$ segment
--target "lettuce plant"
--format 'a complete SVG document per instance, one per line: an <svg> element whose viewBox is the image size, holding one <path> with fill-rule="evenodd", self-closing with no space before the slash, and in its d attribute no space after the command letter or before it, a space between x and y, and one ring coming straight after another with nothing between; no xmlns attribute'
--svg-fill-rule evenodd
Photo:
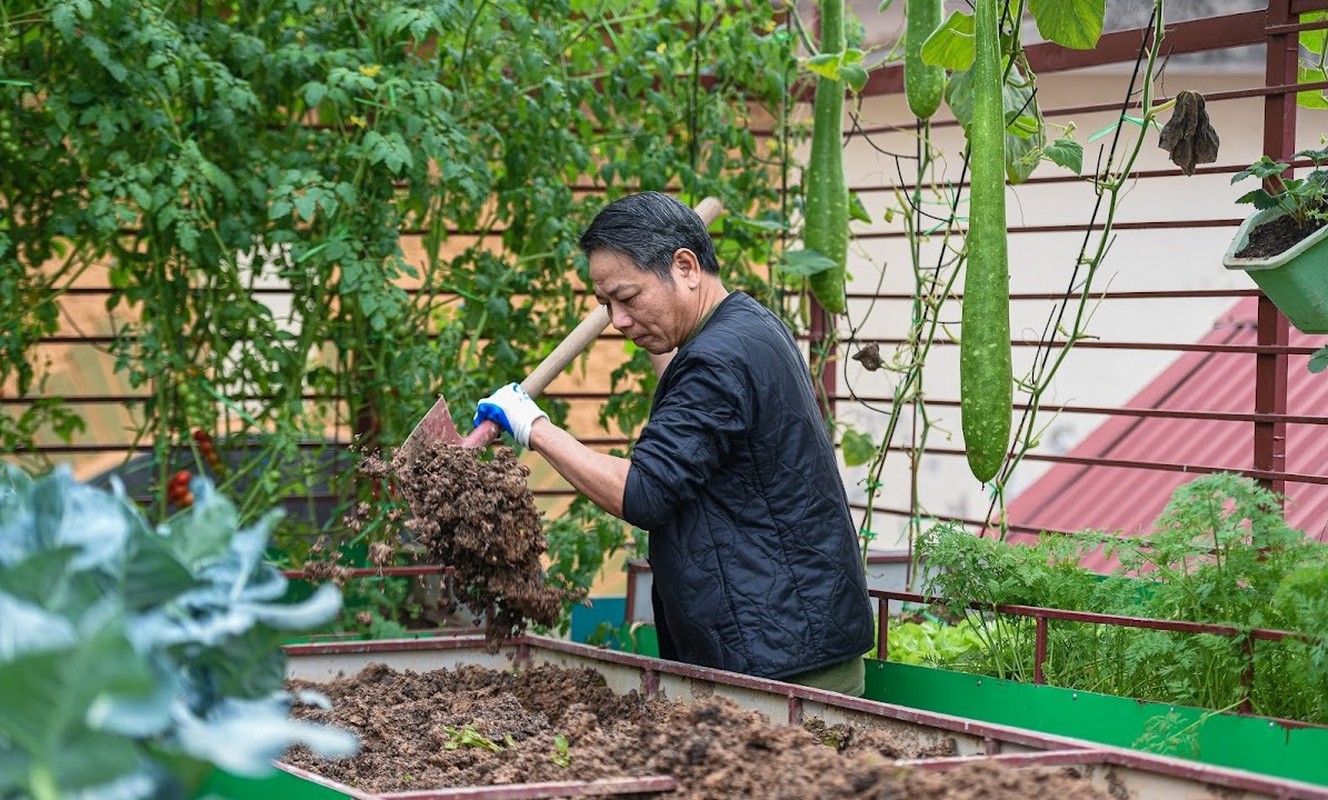
<svg viewBox="0 0 1328 800"><path fill-rule="evenodd" d="M0 797L160 798L189 797L213 766L241 775L261 775L292 744L301 743L328 757L353 752L358 744L350 733L289 718L293 701L326 703L320 696L293 697L284 690L283 632L307 630L333 619L342 604L339 592L326 584L301 603L283 602L288 581L262 558L279 511L241 530L234 506L205 479L195 478L193 508L163 525L152 527L115 482L111 492L78 483L63 469L36 480L9 466L0 475Z"/></svg>

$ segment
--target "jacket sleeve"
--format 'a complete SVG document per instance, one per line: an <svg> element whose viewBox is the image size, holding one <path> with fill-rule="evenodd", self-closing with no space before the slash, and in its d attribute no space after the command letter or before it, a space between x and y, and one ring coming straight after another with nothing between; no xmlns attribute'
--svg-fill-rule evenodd
<svg viewBox="0 0 1328 800"><path fill-rule="evenodd" d="M752 407L748 376L718 360L697 358L675 366L681 368L658 401L633 450L623 499L623 517L629 523L648 531L659 526L685 504L698 497L711 476L748 429Z"/></svg>

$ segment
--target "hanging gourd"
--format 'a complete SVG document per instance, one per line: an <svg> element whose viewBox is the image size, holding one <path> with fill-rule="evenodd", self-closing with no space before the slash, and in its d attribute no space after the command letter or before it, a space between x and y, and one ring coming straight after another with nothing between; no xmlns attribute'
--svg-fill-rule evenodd
<svg viewBox="0 0 1328 800"><path fill-rule="evenodd" d="M903 72L906 99L911 113L921 120L928 120L938 109L945 89L945 71L942 66L928 64L923 61L921 52L924 42L941 24L943 13L943 0L908 0L905 12L905 48Z"/></svg>
<svg viewBox="0 0 1328 800"><path fill-rule="evenodd" d="M975 59L972 68L972 118L967 131L971 180L968 233L966 239L967 264L963 290L960 367L961 421L968 463L974 476L985 483L996 475L1007 454L1010 436L1013 379L1010 340L1008 251L1006 235L1004 150L1005 124L1002 98L1003 66L1000 44L998 7L1001 0L976 0L974 20Z"/></svg>
<svg viewBox="0 0 1328 800"><path fill-rule="evenodd" d="M814 102L814 118L810 157L805 176L806 189L803 238L806 249L816 252L830 261L830 266L809 276L809 285L813 295L823 308L833 315L845 312L845 272L849 235L849 200L843 165L842 120L846 85L840 78L819 74L816 83ZM839 54L845 49L843 0L820 0L820 50L822 54Z"/></svg>

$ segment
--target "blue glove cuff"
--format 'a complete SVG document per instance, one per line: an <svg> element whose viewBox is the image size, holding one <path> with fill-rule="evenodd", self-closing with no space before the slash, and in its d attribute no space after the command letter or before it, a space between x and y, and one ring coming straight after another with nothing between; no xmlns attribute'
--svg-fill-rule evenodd
<svg viewBox="0 0 1328 800"><path fill-rule="evenodd" d="M503 409L498 405L482 400L478 405L473 421L473 425L478 426L483 420L490 420L497 424L509 435L515 435L512 427Z"/></svg>

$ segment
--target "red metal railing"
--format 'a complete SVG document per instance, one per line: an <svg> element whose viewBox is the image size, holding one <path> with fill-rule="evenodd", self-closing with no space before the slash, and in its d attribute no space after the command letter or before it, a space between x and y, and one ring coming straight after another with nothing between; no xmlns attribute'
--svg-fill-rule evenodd
<svg viewBox="0 0 1328 800"><path fill-rule="evenodd" d="M1254 678L1254 642L1259 641L1281 641L1289 639L1310 643L1317 641L1305 634L1282 630L1258 628L1245 629L1230 625L1126 616L1015 604L995 604L974 602L967 605L970 609L1035 619L1034 685L1045 685L1044 665L1047 658L1048 624L1051 620L1195 634L1210 634L1241 640L1246 666L1241 678L1243 697L1238 709L1247 713L1251 710L1250 695ZM869 590L869 594L878 600L878 658L888 661L888 644L889 616L887 603L892 600L923 605L954 604L945 598L901 591Z"/></svg>

